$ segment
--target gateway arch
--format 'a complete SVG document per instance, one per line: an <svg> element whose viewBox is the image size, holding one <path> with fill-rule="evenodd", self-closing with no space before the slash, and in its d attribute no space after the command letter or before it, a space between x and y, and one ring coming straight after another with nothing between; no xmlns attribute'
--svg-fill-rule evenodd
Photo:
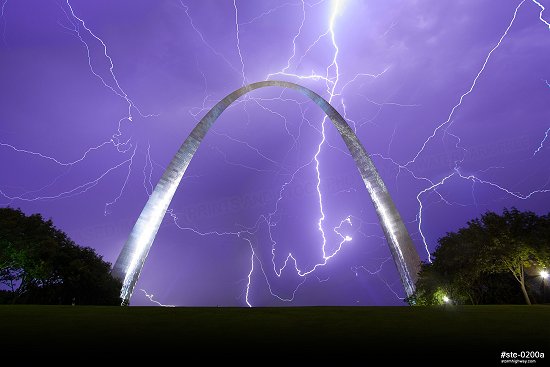
<svg viewBox="0 0 550 367"><path fill-rule="evenodd" d="M224 110L240 97L256 89L272 86L293 89L308 97L320 107L330 119L339 132L354 160L370 196L386 238L393 259L399 273L405 292L409 296L413 294L420 265L420 259L401 217L394 204L386 187L367 152L353 131L341 115L323 98L309 89L291 82L270 80L249 84L231 93L215 105L201 120L191 132L178 151L163 174L137 220L113 268L112 275L122 281L121 297L123 306L128 304L149 251L176 190L190 162L207 132Z"/></svg>

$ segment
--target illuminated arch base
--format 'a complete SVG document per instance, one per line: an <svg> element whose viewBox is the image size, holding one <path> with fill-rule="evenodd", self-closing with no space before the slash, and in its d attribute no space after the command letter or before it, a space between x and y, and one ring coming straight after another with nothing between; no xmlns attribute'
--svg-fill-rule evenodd
<svg viewBox="0 0 550 367"><path fill-rule="evenodd" d="M339 113L322 97L305 87L285 81L264 81L247 85L228 95L214 106L195 127L180 148L159 181L136 222L113 268L113 275L122 281L121 298L124 304L128 304L148 253L175 192L190 162L207 132L224 110L240 97L255 89L272 86L294 89L307 96L323 110L338 130L356 163L358 169L372 200L406 293L409 296L413 294L420 265L419 256L385 185L379 175L371 159L353 131Z"/></svg>

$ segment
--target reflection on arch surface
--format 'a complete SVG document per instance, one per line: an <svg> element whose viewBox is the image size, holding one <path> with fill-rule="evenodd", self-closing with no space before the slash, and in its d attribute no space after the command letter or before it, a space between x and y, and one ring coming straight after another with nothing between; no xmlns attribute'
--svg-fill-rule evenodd
<svg viewBox="0 0 550 367"><path fill-rule="evenodd" d="M405 290L408 296L412 295L420 266L420 259L411 239L387 189L365 149L345 120L325 99L309 89L291 82L270 80L249 84L229 94L219 102L205 115L188 136L161 177L134 226L113 268L113 275L122 281L121 298L124 304L128 304L146 258L166 212L178 186L190 162L207 132L224 110L240 97L256 89L273 86L293 89L307 96L323 110L337 129L348 148L355 162L371 198Z"/></svg>

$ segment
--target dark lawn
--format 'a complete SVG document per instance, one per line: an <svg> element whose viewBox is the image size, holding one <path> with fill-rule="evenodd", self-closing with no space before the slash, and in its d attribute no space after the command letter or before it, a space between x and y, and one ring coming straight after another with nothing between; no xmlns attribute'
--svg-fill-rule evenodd
<svg viewBox="0 0 550 367"><path fill-rule="evenodd" d="M235 354L244 356L249 349L268 357L270 349L277 351L272 357L274 362L286 360L286 352L327 358L327 362L345 352L362 365L402 365L409 354L413 360L426 362L430 365L479 365L501 365L501 352L539 351L545 353L545 359L538 359L536 365L550 365L550 306L487 306L403 307L312 307L290 308L187 308L63 306L0 306L0 344L4 351L29 350L54 355L63 350L88 354L92 351L100 352L106 357L128 346L134 356L145 354L152 356L180 355L199 356L205 360Z"/></svg>

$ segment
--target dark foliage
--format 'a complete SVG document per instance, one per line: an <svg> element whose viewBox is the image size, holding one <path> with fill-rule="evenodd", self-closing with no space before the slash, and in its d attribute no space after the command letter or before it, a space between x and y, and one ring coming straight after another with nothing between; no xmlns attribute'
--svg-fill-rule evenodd
<svg viewBox="0 0 550 367"><path fill-rule="evenodd" d="M439 244L433 255L433 263L423 263L415 294L407 301L413 304L425 305L442 304L444 295L459 304L511 304L524 303L531 304L532 299L538 302L544 302L543 295L542 280L539 275L539 271L550 266L550 215L538 216L531 212L521 212L514 208L510 210L505 209L502 215L488 212L477 219L468 222L466 226L439 239Z"/></svg>
<svg viewBox="0 0 550 367"><path fill-rule="evenodd" d="M78 246L63 232L55 228L51 220L44 220L39 213L27 216L21 210L9 208L0 208L0 283L2 287L0 294L0 303L70 304L74 303L91 305L96 304L111 305L120 304L119 293L121 284L110 275L110 263L105 262L92 248Z"/></svg>

